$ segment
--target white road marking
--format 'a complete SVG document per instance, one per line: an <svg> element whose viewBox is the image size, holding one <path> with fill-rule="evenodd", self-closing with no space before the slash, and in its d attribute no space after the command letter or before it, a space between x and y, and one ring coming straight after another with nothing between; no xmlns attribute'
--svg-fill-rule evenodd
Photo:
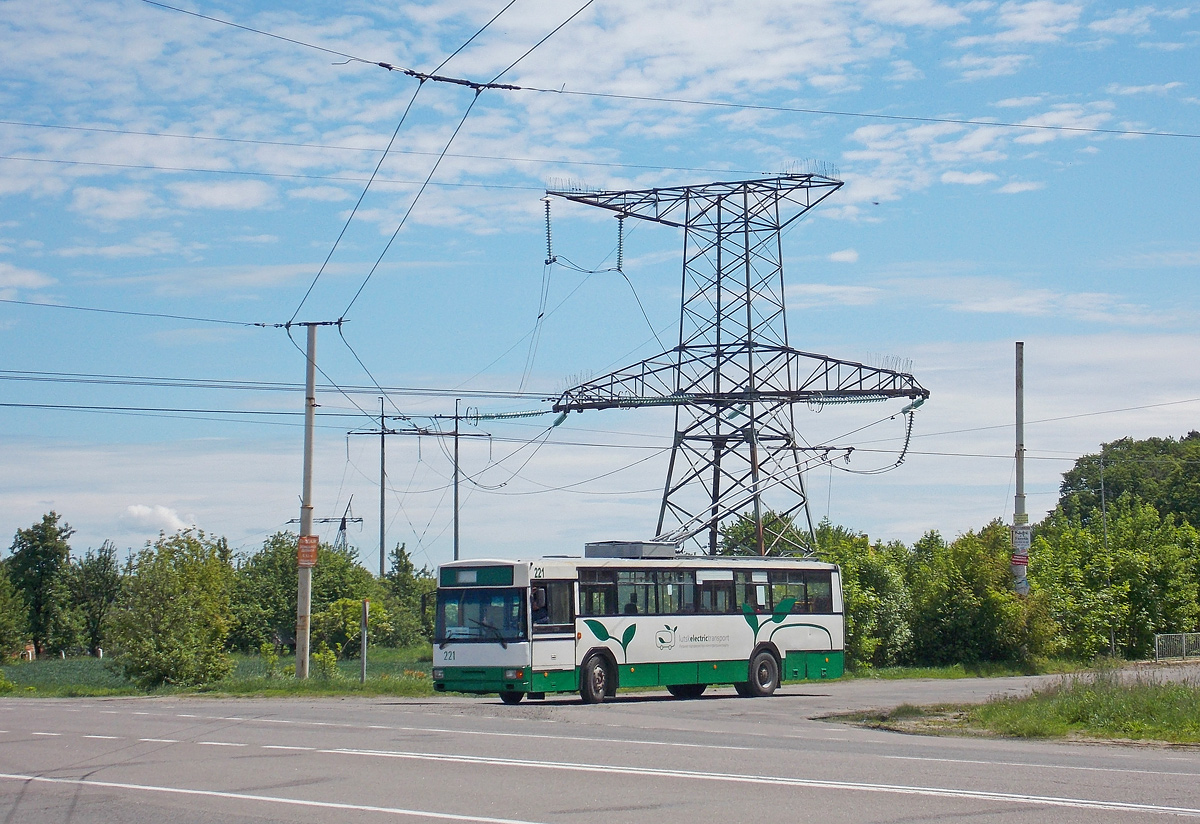
<svg viewBox="0 0 1200 824"><path fill-rule="evenodd" d="M262 745L261 748L271 750L300 751L314 751L315 747L277 745Z"/></svg>
<svg viewBox="0 0 1200 824"><path fill-rule="evenodd" d="M530 821L419 810L333 802L317 801L251 794L148 785L142 785L91 780L55 778L37 776L0 773L0 780L7 780L77 786L89 786L107 789L115 789L250 801L315 808L380 813L401 816L487 824L538 824Z"/></svg>
<svg viewBox="0 0 1200 824"><path fill-rule="evenodd" d="M229 747L244 747L248 744L243 743L212 741L199 741L194 743L198 745L214 746Z"/></svg>
<svg viewBox="0 0 1200 824"><path fill-rule="evenodd" d="M174 739L146 738L139 738L138 741L140 742L159 743L179 743L179 741Z"/></svg>
<svg viewBox="0 0 1200 824"><path fill-rule="evenodd" d="M945 763L1018 767L1027 767L1039 769L1052 769L1097 772L1110 772L1155 775L1200 777L1200 772L1177 772L1111 767L1075 766L1043 763L956 759L926 757L894 756L879 756L891 760L902 760Z"/></svg>
<svg viewBox="0 0 1200 824"><path fill-rule="evenodd" d="M49 732L32 732L31 735L38 736L43 736L54 737L61 736L63 733Z"/></svg>
<svg viewBox="0 0 1200 824"><path fill-rule="evenodd" d="M83 737L88 739L107 740L120 740L120 737L116 736L102 735L84 735Z"/></svg>
<svg viewBox="0 0 1200 824"><path fill-rule="evenodd" d="M610 744L666 747L713 750L744 751L761 751L762 747L754 747L657 741L642 739L601 738L531 733L504 732L427 727L376 725L305 721L288 719L252 719L252 723L267 723L351 729L374 729L401 732L434 733L458 735L535 739ZM174 717L222 721L247 719L216 716L202 716L187 714L175 714ZM625 729L621 724L606 724L605 726L617 729ZM484 716L488 718L499 719L493 716ZM797 738L812 739L807 736Z"/></svg>
<svg viewBox="0 0 1200 824"><path fill-rule="evenodd" d="M537 769L622 775L644 778L657 777L745 784L758 784L834 790L975 800L1083 809L1164 814L1200 818L1200 808L1176 807L1129 802L1033 795L940 787L915 786L797 778L780 776L721 773L580 763L537 761L488 757L392 751L334 749L317 751L323 754L333 754Z"/></svg>

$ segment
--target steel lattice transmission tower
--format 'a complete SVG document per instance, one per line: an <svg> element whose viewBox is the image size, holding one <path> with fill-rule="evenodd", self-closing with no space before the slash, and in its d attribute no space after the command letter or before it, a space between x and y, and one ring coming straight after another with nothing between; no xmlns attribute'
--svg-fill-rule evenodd
<svg viewBox="0 0 1200 824"><path fill-rule="evenodd" d="M803 477L804 469L829 458L806 450L797 438L793 410L797 403L853 402L902 397L921 401L929 394L911 375L796 350L790 347L785 313L781 232L844 184L839 180L821 174L788 174L764 179L637 191L552 191L548 194L633 217L684 229L683 271L679 342L674 349L565 391L553 406L559 412L656 405L675 406L675 437L656 530L659 539L680 541L693 538L713 554L717 551L721 521L752 507L759 554L778 549L785 537L762 517L768 509L791 520L803 512L811 534Z"/></svg>

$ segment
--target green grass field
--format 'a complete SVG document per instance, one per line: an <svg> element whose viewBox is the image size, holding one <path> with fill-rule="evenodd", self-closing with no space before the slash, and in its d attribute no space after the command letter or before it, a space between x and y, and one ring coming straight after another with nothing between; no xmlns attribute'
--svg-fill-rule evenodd
<svg viewBox="0 0 1200 824"><path fill-rule="evenodd" d="M430 675L431 656L429 647L424 645L405 649L372 649L368 651L368 677L365 684L360 684L360 664L358 660L339 661L334 677L318 677L315 667L310 668L311 679L301 682L292 677L295 660L289 656L280 657L274 673L268 671L267 662L258 655L235 655L235 670L228 679L198 688L163 687L149 694L200 694L256 696L357 694L368 695L427 696L433 693ZM13 688L5 692L0 685L0 695L39 697L85 697L147 694L125 680L119 672L110 668L110 662L87 657L6 664L0 668L0 674Z"/></svg>

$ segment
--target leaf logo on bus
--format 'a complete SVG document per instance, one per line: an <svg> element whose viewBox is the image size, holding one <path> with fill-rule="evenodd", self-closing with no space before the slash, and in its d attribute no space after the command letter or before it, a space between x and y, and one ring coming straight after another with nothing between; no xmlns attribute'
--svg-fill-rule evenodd
<svg viewBox="0 0 1200 824"><path fill-rule="evenodd" d="M776 631L786 628L808 627L822 631L829 635L832 646L832 636L828 628L819 624L803 622L789 624L785 623L797 599L789 597L783 599L776 605L770 617L765 622L761 622L748 602L743 604L743 616L754 634L755 643L758 643L760 630L773 623L780 625L769 633L767 640L771 639Z"/></svg>
<svg viewBox="0 0 1200 824"><path fill-rule="evenodd" d="M599 621L591 619L585 619L584 622L595 636L599 640L603 642L610 640L614 640L621 646L624 656L627 661L627 647L634 637L636 633L636 624L632 623L625 629L622 635L619 639L611 635L605 626Z"/></svg>
<svg viewBox="0 0 1200 824"><path fill-rule="evenodd" d="M790 612L796 600L795 598L783 598L775 607L772 614L766 621L770 623L782 624ZM749 603L743 603L742 608L744 617L755 636L756 641L760 628L765 625L760 623L759 618Z"/></svg>

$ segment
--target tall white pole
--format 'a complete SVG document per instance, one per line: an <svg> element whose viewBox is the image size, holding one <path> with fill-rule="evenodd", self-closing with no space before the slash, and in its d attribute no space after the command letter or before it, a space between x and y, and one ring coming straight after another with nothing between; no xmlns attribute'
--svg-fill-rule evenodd
<svg viewBox="0 0 1200 824"><path fill-rule="evenodd" d="M312 473L314 430L316 401L315 394L316 324L307 324L306 398L303 470L303 487L300 520L301 544L308 544L313 536ZM298 583L295 672L297 679L307 679L309 674L312 565L301 561L298 565Z"/></svg>
<svg viewBox="0 0 1200 824"><path fill-rule="evenodd" d="M453 508L453 557L455 561L459 560L460 545L459 540L459 399L456 399L454 424Z"/></svg>
<svg viewBox="0 0 1200 824"><path fill-rule="evenodd" d="M385 465L385 449L386 425L384 411L384 398L380 397L381 408L380 429L380 495L379 518L379 576L381 580L385 575L385 482L386 478Z"/></svg>
<svg viewBox="0 0 1200 824"><path fill-rule="evenodd" d="M1031 533L1026 506L1024 486L1024 458L1025 454L1024 433L1024 395L1023 342L1016 342L1015 374L1016 406L1015 412L1016 422L1015 470L1016 486L1014 505L1011 568L1014 581L1014 590L1021 595L1027 595L1029 591L1027 576L1028 554L1031 541Z"/></svg>

